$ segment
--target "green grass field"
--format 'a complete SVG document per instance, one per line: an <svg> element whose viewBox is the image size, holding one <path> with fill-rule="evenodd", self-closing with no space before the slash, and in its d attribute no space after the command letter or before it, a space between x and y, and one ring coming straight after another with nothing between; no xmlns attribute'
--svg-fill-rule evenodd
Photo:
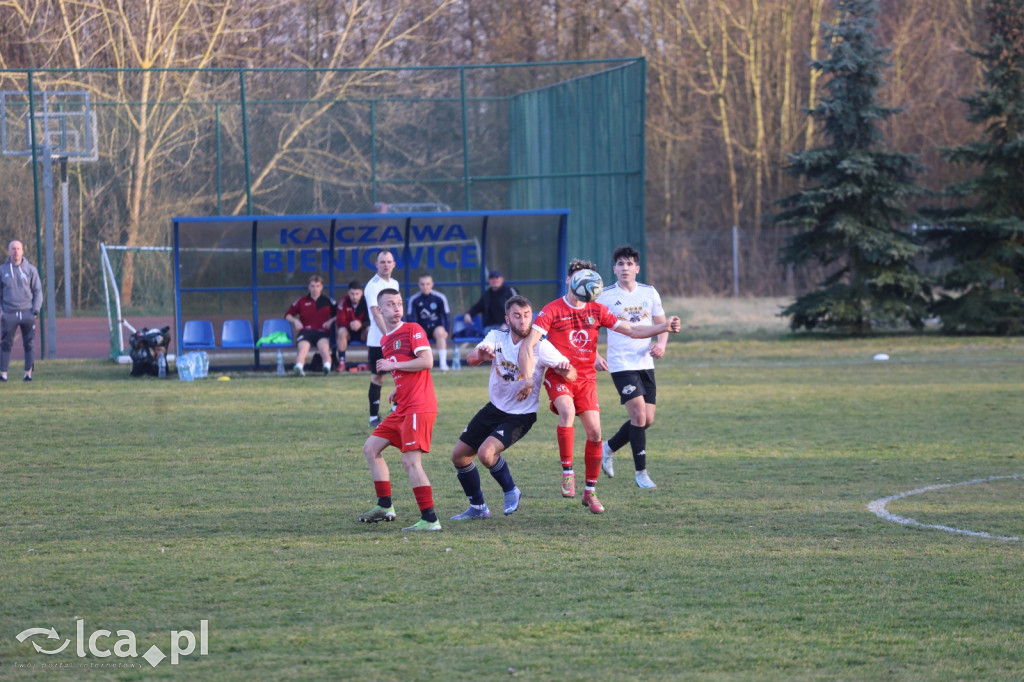
<svg viewBox="0 0 1024 682"><path fill-rule="evenodd" d="M889 503L890 513L927 523L1024 539L1024 340L887 336L868 340L681 336L658 369L659 419L649 433L649 470L660 488L643 492L633 484L628 453L617 458L617 477L597 486L608 513L592 516L576 500L561 499L553 414L547 413L508 457L524 497L519 513L461 525L446 520L467 506L447 456L465 423L487 398L484 368L434 375L441 408L427 465L444 531L410 536L400 530L418 514L397 454L389 455L399 522L366 527L354 519L375 502L361 448L366 435L366 375L288 378L234 374L231 381L130 379L127 367L96 361L41 362L35 382L0 384L5 431L0 468L0 677L5 679L428 680L653 680L666 679L1021 680L1024 676L1024 543L900 525L867 510L873 500L929 486L997 476L1018 476L913 495ZM133 632L139 657L97 657L75 635L79 619L86 638L97 630ZM141 656L153 645L169 656L172 631L199 633L201 620L208 620L208 649L151 667ZM599 377L606 437L625 419L608 376ZM497 484L484 472L484 491L494 510L502 501ZM35 627L57 629L58 638L15 636ZM101 635L96 646L111 651L125 635ZM58 655L37 654L31 644L54 650L66 639L72 643ZM582 428L577 429L577 469L582 471ZM890 362L872 362L875 352L890 353Z"/></svg>

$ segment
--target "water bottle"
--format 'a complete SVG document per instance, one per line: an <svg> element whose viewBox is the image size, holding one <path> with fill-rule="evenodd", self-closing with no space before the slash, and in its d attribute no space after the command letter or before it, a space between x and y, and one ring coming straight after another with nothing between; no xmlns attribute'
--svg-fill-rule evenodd
<svg viewBox="0 0 1024 682"><path fill-rule="evenodd" d="M194 353L187 353L183 355L179 355L176 362L179 379L182 381L188 381L190 382L194 380Z"/></svg>
<svg viewBox="0 0 1024 682"><path fill-rule="evenodd" d="M209 360L207 353L204 351L200 351L198 355L198 366L196 374L196 378L205 378L208 376Z"/></svg>
<svg viewBox="0 0 1024 682"><path fill-rule="evenodd" d="M167 374L167 362L165 353L159 353L157 362L158 366L158 376L161 378L166 378Z"/></svg>
<svg viewBox="0 0 1024 682"><path fill-rule="evenodd" d="M285 368L282 350L278 348L277 353L277 360L276 373L283 376L286 373Z"/></svg>
<svg viewBox="0 0 1024 682"><path fill-rule="evenodd" d="M452 362L452 366L453 370L461 370L461 361L460 352L458 344L454 344L454 348Z"/></svg>

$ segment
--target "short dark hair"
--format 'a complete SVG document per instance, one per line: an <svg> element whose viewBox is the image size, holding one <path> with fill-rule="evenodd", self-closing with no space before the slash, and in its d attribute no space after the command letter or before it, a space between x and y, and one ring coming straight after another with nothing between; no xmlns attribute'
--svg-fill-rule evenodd
<svg viewBox="0 0 1024 682"><path fill-rule="evenodd" d="M597 265L590 261L579 259L573 259L569 262L567 275L571 275L579 270L588 269L596 271L597 269Z"/></svg>
<svg viewBox="0 0 1024 682"><path fill-rule="evenodd" d="M533 308L532 303L524 296L518 294L509 298L505 303L504 309L506 314L506 316L512 306L525 307Z"/></svg>
<svg viewBox="0 0 1024 682"><path fill-rule="evenodd" d="M348 287L349 290L356 289L361 290L364 288L361 282L357 280L352 280L354 281L349 282Z"/></svg>
<svg viewBox="0 0 1024 682"><path fill-rule="evenodd" d="M377 300L378 308L380 303L381 299L384 295L396 295L401 296L400 292L396 289L392 288L387 288L380 291L377 296Z"/></svg>
<svg viewBox="0 0 1024 682"><path fill-rule="evenodd" d="M639 265L640 259L640 253L630 245L624 245L615 249L612 256L613 265L621 258L630 259Z"/></svg>

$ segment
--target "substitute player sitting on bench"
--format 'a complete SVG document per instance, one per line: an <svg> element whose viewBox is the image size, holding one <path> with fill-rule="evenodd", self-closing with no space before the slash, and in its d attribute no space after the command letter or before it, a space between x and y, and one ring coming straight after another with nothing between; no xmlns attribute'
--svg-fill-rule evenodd
<svg viewBox="0 0 1024 682"><path fill-rule="evenodd" d="M435 343L439 360L439 366L442 371L448 371L446 343L450 318L450 311L448 301L445 295L433 290L434 282L432 277L428 272L419 276L418 284L420 291L412 296L408 301L407 319L421 325L425 330L427 337Z"/></svg>

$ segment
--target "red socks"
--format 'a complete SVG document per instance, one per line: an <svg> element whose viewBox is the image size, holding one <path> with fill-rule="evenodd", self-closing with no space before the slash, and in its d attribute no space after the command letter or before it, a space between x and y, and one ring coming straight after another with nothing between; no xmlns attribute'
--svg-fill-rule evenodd
<svg viewBox="0 0 1024 682"><path fill-rule="evenodd" d="M585 443L585 486L592 489L596 484L601 469L602 453L602 441L593 441L587 440Z"/></svg>
<svg viewBox="0 0 1024 682"><path fill-rule="evenodd" d="M421 512L430 509L434 506L432 495L432 487L428 485L428 486L413 487L413 492L419 508ZM599 463L600 461L600 453L599 455Z"/></svg>
<svg viewBox="0 0 1024 682"><path fill-rule="evenodd" d="M574 427L570 426L568 427L556 426L556 433L562 469L571 468L573 465L574 435ZM600 447L598 453L600 458Z"/></svg>

